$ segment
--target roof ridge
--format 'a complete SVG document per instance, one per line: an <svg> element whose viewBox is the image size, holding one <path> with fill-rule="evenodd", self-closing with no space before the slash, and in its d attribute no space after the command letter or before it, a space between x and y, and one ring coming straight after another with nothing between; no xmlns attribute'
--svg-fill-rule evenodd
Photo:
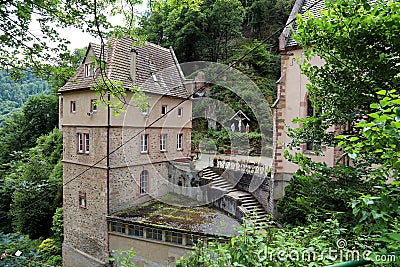
<svg viewBox="0 0 400 267"><path fill-rule="evenodd" d="M145 43L151 46L153 46L157 48L160 48L164 50L169 52L170 51L169 48L166 48L161 46L148 41L145 41Z"/></svg>

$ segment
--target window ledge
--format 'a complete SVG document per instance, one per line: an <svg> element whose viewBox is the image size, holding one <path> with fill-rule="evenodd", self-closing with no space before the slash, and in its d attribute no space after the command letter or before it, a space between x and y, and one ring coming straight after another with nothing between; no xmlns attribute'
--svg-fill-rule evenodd
<svg viewBox="0 0 400 267"><path fill-rule="evenodd" d="M303 153L304 154L316 155L315 151L311 150L304 150Z"/></svg>

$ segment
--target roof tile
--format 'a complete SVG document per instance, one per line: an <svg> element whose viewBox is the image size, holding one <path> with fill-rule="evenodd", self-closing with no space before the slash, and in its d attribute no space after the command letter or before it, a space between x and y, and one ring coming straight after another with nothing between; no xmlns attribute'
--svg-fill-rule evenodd
<svg viewBox="0 0 400 267"><path fill-rule="evenodd" d="M107 77L112 80L120 81L124 87L128 89L133 86L137 86L146 92L183 98L187 97L189 94L183 84L183 78L180 73L180 68L174 58L174 53L172 49L167 49L151 43L146 42L144 46L135 46L132 39L128 38L123 38L118 40L114 39L110 40L106 45L105 54L107 65ZM94 77L85 77L84 68L83 63L77 70L75 77L71 79L59 90L60 92L72 90L87 89L93 86L102 77L98 68ZM136 61L136 76L133 82L130 76L131 72L131 57L133 52L137 52ZM100 57L101 46L96 44L90 44L88 49L92 49L95 56Z"/></svg>

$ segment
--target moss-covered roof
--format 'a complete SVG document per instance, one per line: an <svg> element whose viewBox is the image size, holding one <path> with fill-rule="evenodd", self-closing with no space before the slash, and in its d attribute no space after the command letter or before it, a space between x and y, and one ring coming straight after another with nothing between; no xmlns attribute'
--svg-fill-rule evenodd
<svg viewBox="0 0 400 267"><path fill-rule="evenodd" d="M237 232L235 228L241 224L237 220L214 208L207 206L198 206L199 203L191 199L173 194L167 194L159 199L155 199L140 205L116 212L111 216L115 218L122 219L127 221L140 223L167 228L179 229L194 232L217 235L235 235ZM192 208L188 208L188 203L191 203ZM170 205L165 203L176 203L176 205ZM178 205L181 201L182 206Z"/></svg>

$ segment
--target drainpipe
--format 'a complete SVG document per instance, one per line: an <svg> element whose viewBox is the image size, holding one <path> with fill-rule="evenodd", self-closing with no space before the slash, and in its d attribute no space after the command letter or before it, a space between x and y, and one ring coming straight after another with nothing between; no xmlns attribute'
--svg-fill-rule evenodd
<svg viewBox="0 0 400 267"><path fill-rule="evenodd" d="M107 170L106 177L106 199L107 197L106 204L106 215L109 216L110 214L110 161L110 139L111 117L111 111L110 106L111 105L107 104L107 127L106 154L106 166ZM106 243L106 250L108 254L108 258L112 257L111 256L110 251L110 247L108 231L108 223L106 218L106 223L107 227L105 239ZM106 265L104 266L113 266L108 263L108 260L106 260ZM108 101L110 101L110 95L108 92Z"/></svg>
<svg viewBox="0 0 400 267"><path fill-rule="evenodd" d="M107 182L106 180L107 186L106 185L107 194L107 216L111 215L110 214L110 168L110 138L111 118L111 109L109 104L108 105L107 106L107 146L106 150L107 156L106 161L107 159L106 165L107 163ZM108 103L109 103L111 99L109 92L108 95Z"/></svg>

